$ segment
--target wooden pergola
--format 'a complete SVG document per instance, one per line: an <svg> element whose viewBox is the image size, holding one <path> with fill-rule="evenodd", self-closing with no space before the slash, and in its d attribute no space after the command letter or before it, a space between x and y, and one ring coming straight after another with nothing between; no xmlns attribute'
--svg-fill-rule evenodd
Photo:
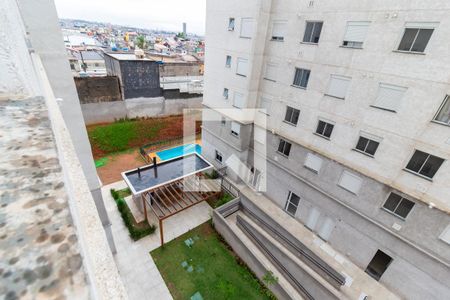
<svg viewBox="0 0 450 300"><path fill-rule="evenodd" d="M163 220L164 220L178 213L199 203L219 195L221 192L220 184L207 179L203 174L199 173L156 187L146 191L141 194L142 198L145 218L148 222L147 211L147 204L157 217L159 222L161 245L164 245L163 228Z"/></svg>

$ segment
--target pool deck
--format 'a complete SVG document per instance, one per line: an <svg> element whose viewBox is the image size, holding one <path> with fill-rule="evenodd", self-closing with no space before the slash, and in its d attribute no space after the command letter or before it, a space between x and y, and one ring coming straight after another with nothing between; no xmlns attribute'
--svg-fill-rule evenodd
<svg viewBox="0 0 450 300"><path fill-rule="evenodd" d="M155 153L162 151L173 148L178 147L183 145L185 144L181 143L177 145L172 145L165 147L163 147L159 149L158 150L147 154L149 161L152 161L155 156L156 158L157 163L159 163L161 161L157 154ZM200 139L196 139L195 142L197 144L201 146L202 146L202 140Z"/></svg>

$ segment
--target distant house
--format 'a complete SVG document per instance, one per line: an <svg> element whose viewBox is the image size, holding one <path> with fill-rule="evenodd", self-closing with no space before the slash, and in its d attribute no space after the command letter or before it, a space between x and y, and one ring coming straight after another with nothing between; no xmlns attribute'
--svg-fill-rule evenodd
<svg viewBox="0 0 450 300"><path fill-rule="evenodd" d="M86 76L106 76L106 70L105 63L104 59L102 55L95 51L79 51L77 52L73 52L73 56L78 60L79 67L75 69L79 70L81 76L85 75ZM83 67L84 64L85 70Z"/></svg>
<svg viewBox="0 0 450 300"><path fill-rule="evenodd" d="M142 97L158 97L163 95L160 87L159 63L154 60L147 58L142 58L138 57L134 54L128 53L105 53L104 57L108 76L117 76L119 79L123 99L126 99Z"/></svg>

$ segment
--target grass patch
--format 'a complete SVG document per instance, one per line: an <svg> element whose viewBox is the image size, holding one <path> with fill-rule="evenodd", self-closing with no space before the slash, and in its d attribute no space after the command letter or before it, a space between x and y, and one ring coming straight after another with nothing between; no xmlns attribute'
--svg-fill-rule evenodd
<svg viewBox="0 0 450 300"><path fill-rule="evenodd" d="M88 133L91 140L98 148L107 153L122 151L128 149L134 140L143 138L151 140L151 139L155 138L159 130L163 127L162 123L151 124L154 126L145 126L145 124L136 120L122 120L109 124L96 127Z"/></svg>
<svg viewBox="0 0 450 300"><path fill-rule="evenodd" d="M198 291L204 299L276 299L273 295L253 274L248 268L230 249L222 240L219 234L211 227L210 222L207 222L157 249L151 252L153 258L172 295L174 299L188 299ZM187 246L184 241L190 238L194 241L191 247Z"/></svg>
<svg viewBox="0 0 450 300"><path fill-rule="evenodd" d="M207 200L208 204L213 208L217 208L226 203L232 200L233 200L233 196L225 192L223 192L220 197L216 198L211 198Z"/></svg>
<svg viewBox="0 0 450 300"><path fill-rule="evenodd" d="M150 225L147 221L143 221L139 223L136 223L132 214L124 198L132 194L129 188L124 189L120 190L110 189L111 194L115 201L124 223L128 229L131 238L135 241L139 239L155 232L156 226L152 224Z"/></svg>

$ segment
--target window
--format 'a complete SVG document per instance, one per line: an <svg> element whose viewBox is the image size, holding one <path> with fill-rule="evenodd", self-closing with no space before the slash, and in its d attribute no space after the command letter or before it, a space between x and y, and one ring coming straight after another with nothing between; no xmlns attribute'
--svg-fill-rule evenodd
<svg viewBox="0 0 450 300"><path fill-rule="evenodd" d="M434 119L435 121L449 125L450 125L450 96L447 95L444 100L444 101L439 109L439 110Z"/></svg>
<svg viewBox="0 0 450 300"><path fill-rule="evenodd" d="M370 22L357 22L349 21L348 23L347 21L347 26L342 46L352 48L362 48L363 43L365 39L369 26Z"/></svg>
<svg viewBox="0 0 450 300"><path fill-rule="evenodd" d="M328 89L328 91L326 95L341 99L345 99L345 98L349 84L350 84L351 78L337 75L331 75L330 77L330 81Z"/></svg>
<svg viewBox="0 0 450 300"><path fill-rule="evenodd" d="M240 127L241 127L239 123L233 122L231 122L231 134L237 137L239 137L240 133Z"/></svg>
<svg viewBox="0 0 450 300"><path fill-rule="evenodd" d="M241 21L241 26L240 37L243 38L251 38L253 33L253 19L251 18L242 18Z"/></svg>
<svg viewBox="0 0 450 300"><path fill-rule="evenodd" d="M225 66L228 68L232 67L231 66L231 59L232 59L230 55L227 55L226 58L226 62Z"/></svg>
<svg viewBox="0 0 450 300"><path fill-rule="evenodd" d="M295 68L295 74L293 84L293 86L304 88L306 88L309 80L310 74L310 70Z"/></svg>
<svg viewBox="0 0 450 300"><path fill-rule="evenodd" d="M334 124L321 120L319 120L318 123L316 130L316 134L329 139L331 136L334 126Z"/></svg>
<svg viewBox="0 0 450 300"><path fill-rule="evenodd" d="M287 106L286 108L286 112L284 121L292 125L297 125L299 118L300 110Z"/></svg>
<svg viewBox="0 0 450 300"><path fill-rule="evenodd" d="M392 261L392 258L388 255L380 250L377 250L376 254L374 256L367 267L365 271L367 273L376 280L378 281L386 270Z"/></svg>
<svg viewBox="0 0 450 300"><path fill-rule="evenodd" d="M285 207L285 211L291 215L291 216L295 216L296 212L297 211L300 199L301 198L294 193L293 192L289 192L288 198Z"/></svg>
<svg viewBox="0 0 450 300"><path fill-rule="evenodd" d="M407 88L388 84L382 83L379 84L378 95L374 104L371 106L393 112L396 112L399 108L403 97L405 92L406 92Z"/></svg>
<svg viewBox="0 0 450 300"><path fill-rule="evenodd" d="M70 63L70 66L72 70L76 70L75 67L76 66L72 63Z"/></svg>
<svg viewBox="0 0 450 300"><path fill-rule="evenodd" d="M266 114L267 115L269 115L271 104L271 100L264 97L261 97L260 105L260 109L259 111Z"/></svg>
<svg viewBox="0 0 450 300"><path fill-rule="evenodd" d="M361 187L362 183L362 179L359 177L345 170L342 174L340 179L338 183L339 186L352 193L357 194L359 191Z"/></svg>
<svg viewBox="0 0 450 300"><path fill-rule="evenodd" d="M235 25L235 18L229 18L228 27L228 31L234 31Z"/></svg>
<svg viewBox="0 0 450 300"><path fill-rule="evenodd" d="M355 149L356 150L363 153L367 154L373 157L379 145L380 141L380 139L376 140L376 138L372 138L363 134L363 135L360 136L356 146Z"/></svg>
<svg viewBox="0 0 450 300"><path fill-rule="evenodd" d="M283 41L284 39L286 28L287 22L285 21L274 21L273 24L272 31L272 35L271 40L279 41Z"/></svg>
<svg viewBox="0 0 450 300"><path fill-rule="evenodd" d="M304 32L303 42L308 43L312 43L317 44L319 41L320 36L322 27L323 26L323 22L313 22L307 21L306 23L305 34Z"/></svg>
<svg viewBox="0 0 450 300"><path fill-rule="evenodd" d="M385 203L384 202L383 208L391 212L395 215L402 218L406 218L409 213L412 209L415 203L411 201L404 198L399 195L392 192L391 192L388 198Z"/></svg>
<svg viewBox="0 0 450 300"><path fill-rule="evenodd" d="M437 23L406 23L404 33L397 50L401 51L412 52L423 53L430 39L435 27L437 26Z"/></svg>
<svg viewBox="0 0 450 300"><path fill-rule="evenodd" d="M277 151L282 154L286 156L289 156L291 147L291 143L288 142L282 139L280 139L278 149Z"/></svg>
<svg viewBox="0 0 450 300"><path fill-rule="evenodd" d="M450 245L450 225L448 225L444 230L439 237L439 239L440 239L446 243Z"/></svg>
<svg viewBox="0 0 450 300"><path fill-rule="evenodd" d="M323 160L318 156L311 153L308 153L304 164L305 167L317 173L320 171Z"/></svg>
<svg viewBox="0 0 450 300"><path fill-rule="evenodd" d="M223 97L224 99L228 99L229 97L229 89L228 88L224 88L223 91Z"/></svg>
<svg viewBox="0 0 450 300"><path fill-rule="evenodd" d="M226 125L226 119L227 118L223 117L221 119L221 125L224 126Z"/></svg>
<svg viewBox="0 0 450 300"><path fill-rule="evenodd" d="M235 92L234 95L234 101L233 105L236 107L241 109L244 108L245 105L244 96L243 94Z"/></svg>
<svg viewBox="0 0 450 300"><path fill-rule="evenodd" d="M219 162L220 163L222 163L223 157L223 156L219 151L215 150L215 160Z"/></svg>
<svg viewBox="0 0 450 300"><path fill-rule="evenodd" d="M276 64L268 63L267 62L264 75L264 79L276 82L277 69L277 65Z"/></svg>
<svg viewBox="0 0 450 300"><path fill-rule="evenodd" d="M237 62L236 74L242 76L246 77L247 76L248 60L243 58L239 58L238 57Z"/></svg>
<svg viewBox="0 0 450 300"><path fill-rule="evenodd" d="M406 167L406 169L410 171L421 175L430 179L432 179L435 174L438 170L444 161L444 159L440 158L418 150L415 150L413 155Z"/></svg>

